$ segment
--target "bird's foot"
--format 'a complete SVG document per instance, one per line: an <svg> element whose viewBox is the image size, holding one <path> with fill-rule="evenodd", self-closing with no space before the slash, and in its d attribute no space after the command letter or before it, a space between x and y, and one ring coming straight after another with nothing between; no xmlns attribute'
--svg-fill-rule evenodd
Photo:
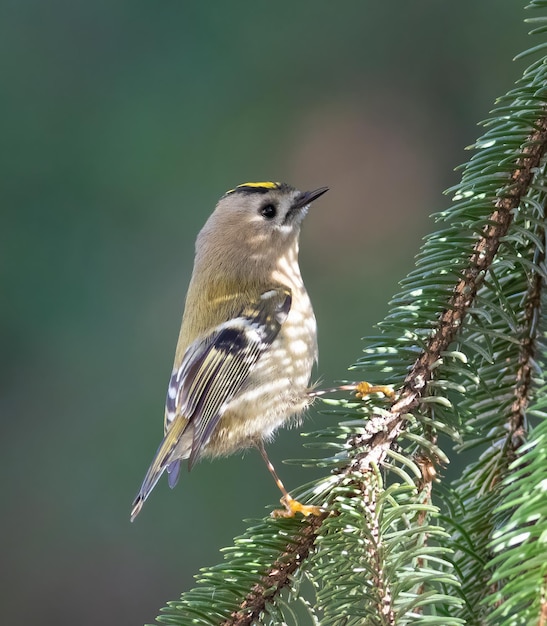
<svg viewBox="0 0 547 626"><path fill-rule="evenodd" d="M324 510L317 506L309 505L305 505L288 495L281 498L280 502L284 505L285 509L277 509L272 512L272 517L277 518L289 518L294 517L296 513L300 513L306 517L312 515L319 516L324 514Z"/></svg>
<svg viewBox="0 0 547 626"><path fill-rule="evenodd" d="M395 393L391 386L381 385L372 385L364 380L360 382L347 384L325 389L313 389L308 391L308 395L312 398L324 396L325 395L342 391L353 391L358 399L362 399L368 395L375 393L381 393L387 398L392 399L395 397Z"/></svg>
<svg viewBox="0 0 547 626"><path fill-rule="evenodd" d="M393 389L389 386L383 385L372 385L366 381L362 381L352 386L358 399L362 399L368 395L375 393L381 393L386 397L391 399L395 397L395 393Z"/></svg>

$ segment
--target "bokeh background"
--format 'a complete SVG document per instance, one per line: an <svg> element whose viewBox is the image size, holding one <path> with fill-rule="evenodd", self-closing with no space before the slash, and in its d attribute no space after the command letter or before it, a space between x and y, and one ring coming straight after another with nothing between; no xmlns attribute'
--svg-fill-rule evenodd
<svg viewBox="0 0 547 626"><path fill-rule="evenodd" d="M464 149L479 133L475 125L521 74L525 62L511 63L511 58L528 45L523 2L461 0L269 2L245 0L218 2L112 0L78 1L3 0L0 5L0 195L0 271L3 303L0 309L1 513L0 622L51 625L141 624L152 621L163 604L191 586L198 568L220 561L219 549L245 529L244 519L264 516L279 494L255 451L199 466L171 492L162 480L133 526L129 523L130 504L161 437L164 400L197 232L223 191L248 180L283 180L303 189L329 185L332 190L312 207L302 235L302 267L320 325L320 376L327 382L346 377L346 368L360 355L361 339L386 312L388 299L411 266L422 236L433 228L426 215L448 205L441 191L457 181L453 168L467 158ZM270 448L273 461L306 455L298 431L284 431ZM280 471L289 487L312 479L312 470L282 465ZM313 410L303 430L317 429L331 419Z"/></svg>

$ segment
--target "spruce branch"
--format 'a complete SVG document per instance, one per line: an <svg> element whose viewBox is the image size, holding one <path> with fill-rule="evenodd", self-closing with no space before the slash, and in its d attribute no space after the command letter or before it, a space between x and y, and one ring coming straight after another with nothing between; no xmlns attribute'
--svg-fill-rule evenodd
<svg viewBox="0 0 547 626"><path fill-rule="evenodd" d="M515 396L508 422L509 427L505 449L509 464L515 459L518 448L524 443L527 431L526 420L526 410L529 403L535 359L537 352L537 338L541 307L542 292L545 285L545 279L541 272L535 271L532 275L524 306L525 321L521 339L518 369L516 373L515 388ZM535 251L534 265L541 266L545 263L545 248L546 244L545 229L543 229L540 244Z"/></svg>
<svg viewBox="0 0 547 626"><path fill-rule="evenodd" d="M434 332L407 375L402 388L387 415L369 421L367 425L370 434L353 439L352 446L360 448L366 445L366 451L357 454L346 468L346 472L367 471L371 463L380 466L385 458L387 451L405 428L406 416L418 407L443 352L448 350L462 326L467 313L474 303L478 290L493 262L502 238L506 235L513 219L513 215L528 190L535 170L539 165L547 147L547 115L535 121L536 131L528 138L507 184L501 188L494 204L494 210L487 220L487 224L471 252L468 265L457 283L444 311L440 315ZM521 374L524 382L532 373L524 364L529 363L528 353L523 351L523 366ZM534 299L530 299L530 319L534 319L534 313L538 305L539 292L533 291ZM532 350L531 342L528 350Z"/></svg>
<svg viewBox="0 0 547 626"><path fill-rule="evenodd" d="M306 560L315 542L317 535L317 530L327 515L326 511L323 515L310 517L295 541L287 544L285 550L273 564L269 570L251 590L241 603L237 610L232 613L228 619L222 622L220 626L250 626L260 615L265 609L268 602L272 602L291 581L292 576L300 565Z"/></svg>
<svg viewBox="0 0 547 626"><path fill-rule="evenodd" d="M395 626L395 611L393 605L393 599L389 583L384 575L383 550L383 541L378 512L380 507L378 501L380 493L376 481L371 481L366 484L359 485L362 494L363 510L363 520L369 531L367 550L367 561L373 565L374 578L371 583L376 591L376 605L375 609L382 618L386 626Z"/></svg>

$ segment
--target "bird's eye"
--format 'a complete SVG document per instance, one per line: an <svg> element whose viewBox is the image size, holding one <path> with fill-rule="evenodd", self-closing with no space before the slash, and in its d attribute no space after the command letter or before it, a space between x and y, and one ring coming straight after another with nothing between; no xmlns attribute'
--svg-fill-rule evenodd
<svg viewBox="0 0 547 626"><path fill-rule="evenodd" d="M261 215L267 219L272 219L276 216L277 212L277 211L276 207L272 204L267 204L262 207L261 207L260 211Z"/></svg>

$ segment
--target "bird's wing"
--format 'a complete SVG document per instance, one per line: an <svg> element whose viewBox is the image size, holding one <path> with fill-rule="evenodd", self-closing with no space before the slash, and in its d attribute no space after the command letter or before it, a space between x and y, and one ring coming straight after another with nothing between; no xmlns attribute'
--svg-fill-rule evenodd
<svg viewBox="0 0 547 626"><path fill-rule="evenodd" d="M275 339L288 315L291 305L291 292L284 287L266 291L254 302L243 308L238 316L218 326L207 336L197 340L189 346L179 368L174 371L171 378L166 401L165 425L168 432L177 417L187 419L186 427L191 425L193 437L189 461L189 468L195 463L222 415L228 402L235 396L246 380L254 365Z"/></svg>
<svg viewBox="0 0 547 626"><path fill-rule="evenodd" d="M165 435L147 472L133 504L131 520L135 519L151 491L165 470L169 471L169 483L172 488L176 483L180 466L180 444L189 449L189 467L197 460L229 402L245 382L252 368L274 341L287 317L291 306L291 293L288 289L278 288L264 293L254 302L243 308L238 316L214 328L208 335L197 340L189 346L179 367L172 374L167 395L165 417Z"/></svg>

